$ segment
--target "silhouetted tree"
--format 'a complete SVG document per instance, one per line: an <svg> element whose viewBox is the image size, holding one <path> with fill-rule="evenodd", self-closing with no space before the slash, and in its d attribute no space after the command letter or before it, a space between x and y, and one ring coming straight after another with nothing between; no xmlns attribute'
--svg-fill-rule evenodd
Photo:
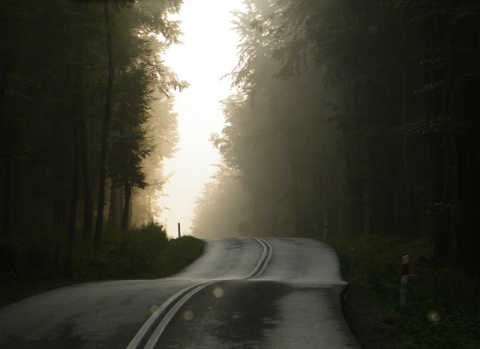
<svg viewBox="0 0 480 349"><path fill-rule="evenodd" d="M213 140L228 165L239 170L247 192L255 204L255 194L261 192L263 204L271 209L279 203L275 194L284 192L288 209L281 214L284 219L293 221L297 235L320 234L320 227L333 221L340 230L365 233L417 235L426 234L432 237L435 257L439 261L449 260L455 243L457 259L466 266L474 266L478 257L473 251L479 247L478 216L478 168L478 114L479 73L477 63L479 48L475 41L479 31L479 5L471 1L373 1L294 0L261 1L245 1L245 11L237 13L236 27L241 37L239 63L230 76L242 93L227 100L225 111L227 127ZM290 185L275 180L278 173L284 173ZM268 173L269 183L263 183L257 173ZM266 150L272 146L278 152L274 155ZM272 195L261 191L270 186Z"/></svg>

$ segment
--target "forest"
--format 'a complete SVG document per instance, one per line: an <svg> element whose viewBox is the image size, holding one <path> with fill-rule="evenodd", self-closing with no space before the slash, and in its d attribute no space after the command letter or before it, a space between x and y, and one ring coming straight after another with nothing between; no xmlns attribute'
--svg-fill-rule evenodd
<svg viewBox="0 0 480 349"><path fill-rule="evenodd" d="M479 190L480 150L479 139L480 123L480 3L470 0L392 0L247 0L243 11L236 12L234 26L240 36L238 64L227 76L239 91L223 101L226 125L220 134L213 134L211 140L221 153L223 161L215 176L198 199L192 230L196 236L208 236L216 232L214 227L229 222L219 230L224 235L296 236L317 238L354 234L359 236L376 235L408 238L425 237L431 242L435 264L453 263L472 273L478 273L480 238L480 194Z"/></svg>
<svg viewBox="0 0 480 349"><path fill-rule="evenodd" d="M54 253L66 257L65 271L71 267L73 251L76 241L90 241L96 248L102 244L102 234L108 229L125 229L151 222L158 213L156 202L166 179L162 171L163 159L173 156L178 139L177 117L173 110L172 91L185 89L189 84L179 79L163 62L162 55L171 45L179 43L180 30L178 22L170 20L168 15L179 12L182 0L162 1L104 0L100 1L40 0L2 0L0 14L0 211L0 258L3 270L14 264L21 241L33 236L61 247L63 251Z"/></svg>
<svg viewBox="0 0 480 349"><path fill-rule="evenodd" d="M294 0L244 0L244 9L236 12L233 25L241 39L238 48L238 65L226 76L238 91L222 102L226 124L222 132L210 138L223 157L216 174L198 199L192 231L198 237L217 235L326 237L350 234L429 238L436 263L454 263L473 273L480 262L479 192L480 32L480 5L474 0ZM189 87L161 59L171 45L178 44L182 26L167 15L179 12L183 1L125 0L2 0L0 17L0 254L2 265L13 262L17 240L33 235L64 240L67 267L76 241L89 241L98 248L107 229L125 229L151 222L158 213L156 202L166 179L162 169L163 159L173 156L179 136L171 92Z"/></svg>

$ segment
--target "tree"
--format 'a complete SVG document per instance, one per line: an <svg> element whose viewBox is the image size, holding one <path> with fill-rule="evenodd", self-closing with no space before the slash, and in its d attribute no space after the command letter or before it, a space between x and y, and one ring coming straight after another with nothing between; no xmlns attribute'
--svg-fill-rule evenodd
<svg viewBox="0 0 480 349"><path fill-rule="evenodd" d="M13 31L14 26L20 24L21 29L23 27L22 14L27 10L23 5L12 1L8 1L3 4L3 9L0 15L0 60L0 154L0 162L2 166L2 207L0 236L4 237L10 234L11 226L11 198L12 174L14 162L25 153L26 149L21 145L20 136L24 120L21 110L15 109L29 97L23 93L29 86L26 78L19 73L20 67L26 57L19 51L17 45L21 42L20 38L26 33L23 31Z"/></svg>
<svg viewBox="0 0 480 349"><path fill-rule="evenodd" d="M201 194L197 199L192 222L192 232L195 236L202 237L238 236L250 234L247 214L248 204L245 194L242 189L239 179L239 173L224 166L219 165L216 172L212 177L209 182L205 184Z"/></svg>
<svg viewBox="0 0 480 349"><path fill-rule="evenodd" d="M231 103L226 113L228 124L222 135L213 139L230 165L239 168L244 178L250 178L248 167L260 170L253 159L258 157L263 165L271 164L272 155L262 154L262 148L275 139L277 149L287 161L279 166L290 178L289 202L297 233L304 235L315 228L312 219L322 214L313 207L329 208L337 204L337 222L350 222L342 230L367 233L413 235L424 234L431 236L436 260L443 263L451 257L452 245L456 246L457 260L467 267L476 264L473 252L478 246L478 221L478 183L471 177L478 174L478 142L474 136L478 133L478 109L479 73L475 58L479 50L474 38L478 33L479 5L470 1L453 2L415 1L378 2L370 0L352 1L278 0L278 1L246 1L246 11L237 15L237 27L242 38L239 63L231 75L235 85L241 88L245 98ZM312 90L318 92L317 99L307 97ZM318 141L330 139L327 149ZM270 207L275 206L273 196L264 195L270 200ZM333 123L337 129L330 128L322 119ZM314 107L321 98L325 107ZM268 185L276 186L274 179Z"/></svg>
<svg viewBox="0 0 480 349"><path fill-rule="evenodd" d="M135 225L147 224L161 215L161 210L159 203L162 193L164 183L168 180L163 170L163 160L166 158L171 158L177 150L177 145L179 140L179 136L177 128L177 114L173 112L173 103L172 99L157 91L153 95L153 100L151 104L151 115L147 123L146 130L146 138L154 147L148 157L143 160L142 164L146 177L147 187L141 190L136 191L134 197L134 210L132 220Z"/></svg>
<svg viewBox="0 0 480 349"><path fill-rule="evenodd" d="M82 228L85 239L90 235L94 208L103 210L104 202L97 202L91 193L96 190L105 192L102 182L112 181L106 172L104 178L92 168L99 168L102 161L113 163L118 154L102 153L102 141L106 150L116 142L122 143L122 153L129 157L128 169L124 168L122 174L130 173L130 179L122 178L122 186L135 186L147 184L148 177L140 163L154 147L154 140L146 136L154 89L166 95L173 89L182 89L187 85L163 64L161 56L167 47L178 42L179 24L168 19L166 13L178 11L182 1L114 1L92 2L59 0L47 1L2 1L0 37L0 124L2 136L0 141L1 233L20 240L34 234L46 234L50 230L54 231L56 259L65 258L64 270L67 274L71 268L76 234ZM109 114L111 118L104 130L111 130L102 140L102 119ZM119 122L121 118L125 123L123 137ZM135 91L126 87L127 82L140 89ZM127 115L120 107L126 107L132 115ZM98 233L95 238L98 244L100 240ZM132 101L129 107L125 101Z"/></svg>
<svg viewBox="0 0 480 349"><path fill-rule="evenodd" d="M113 84L115 71L118 71L125 76L136 75L141 83L140 89L141 93L137 95L132 104L136 110L128 110L134 114L126 116L129 121L133 121L131 129L125 129L120 132L120 148L129 161L122 164L124 169L113 174L120 177L124 189L125 195L122 223L123 228L128 227L130 198L133 187L144 188L146 184L144 180L145 176L141 169L141 160L151 152L151 148L141 143L145 131L141 129L142 125L146 120L146 113L153 85L167 95L171 89L182 89L188 85L179 79L155 56L154 49L164 50L170 45L177 42L179 32L177 24L166 19L165 13L178 11L182 1L174 1L165 6L157 3L146 1L141 1L135 4L130 11L124 12L124 20L128 24L125 32L119 34L129 38L125 42L127 46L122 47L123 56L118 56L119 64L113 63L113 40L108 0L105 0L105 19L107 27L107 49L109 60L109 75L105 103L105 116L103 126L100 171L99 199L95 237L96 245L100 243L103 220L105 190L108 141L112 114ZM127 101L123 99L120 91L120 105L126 106ZM156 37L160 33L165 40L159 44ZM119 166L111 165L113 169L119 170ZM110 163L116 163L114 156ZM118 178L113 178L114 185ZM130 34L135 33L136 37Z"/></svg>
<svg viewBox="0 0 480 349"><path fill-rule="evenodd" d="M431 149L432 183L433 244L436 258L443 261L450 256L452 245L452 218L458 213L458 224L456 237L457 257L461 265L471 270L479 261L476 251L480 243L477 232L479 228L478 215L480 208L478 182L479 167L478 162L479 146L477 138L478 130L479 105L476 96L480 92L479 79L479 68L474 57L478 56L479 49L475 38L479 30L478 21L480 13L480 6L470 1L447 1L440 3L429 1L413 2L407 1L402 8L406 13L413 15L421 30L424 48L421 58L424 69L424 86L417 92L423 96L429 112L423 119L422 128L429 137ZM458 199L458 209L454 205Z"/></svg>

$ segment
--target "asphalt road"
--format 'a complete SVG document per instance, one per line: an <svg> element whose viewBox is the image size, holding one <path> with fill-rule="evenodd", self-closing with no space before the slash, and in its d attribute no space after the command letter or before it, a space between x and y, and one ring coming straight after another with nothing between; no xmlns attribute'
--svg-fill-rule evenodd
<svg viewBox="0 0 480 349"><path fill-rule="evenodd" d="M204 255L179 274L167 279L86 283L63 288L32 297L0 309L0 349L44 348L196 348L221 349L236 348L309 349L318 348L333 349L360 348L343 317L340 300L341 293L347 283L342 280L337 256L330 247L317 241L306 239L225 239L207 241Z"/></svg>

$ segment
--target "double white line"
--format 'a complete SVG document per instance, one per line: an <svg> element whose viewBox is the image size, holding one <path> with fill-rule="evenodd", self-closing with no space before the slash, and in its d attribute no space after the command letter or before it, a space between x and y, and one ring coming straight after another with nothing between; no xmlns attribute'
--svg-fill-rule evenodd
<svg viewBox="0 0 480 349"><path fill-rule="evenodd" d="M140 329L127 347L127 349L135 349L140 348L141 343L146 340L148 334L156 323L158 324L151 334L143 349L152 349L158 341L163 332L168 324L181 307L195 294L204 288L224 280L216 280L212 281L203 281L187 287L176 293L160 306L149 318ZM272 256L272 247L266 240L259 238L253 238L263 246L263 252L261 258L252 272L242 279L248 279L257 277L264 272Z"/></svg>

